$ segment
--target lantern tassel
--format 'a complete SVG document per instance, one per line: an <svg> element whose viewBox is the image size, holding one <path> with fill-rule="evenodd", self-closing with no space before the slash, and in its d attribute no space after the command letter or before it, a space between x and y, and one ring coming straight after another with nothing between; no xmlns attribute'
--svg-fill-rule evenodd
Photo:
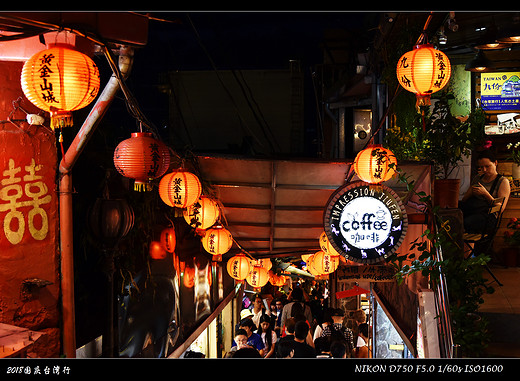
<svg viewBox="0 0 520 381"><path fill-rule="evenodd" d="M51 120L51 127L54 131L58 128L70 127L73 126L73 118L71 113L70 112L58 111L52 111L50 112Z"/></svg>
<svg viewBox="0 0 520 381"><path fill-rule="evenodd" d="M145 191L151 191L153 188L152 184L135 181L134 184L134 191L144 192Z"/></svg>

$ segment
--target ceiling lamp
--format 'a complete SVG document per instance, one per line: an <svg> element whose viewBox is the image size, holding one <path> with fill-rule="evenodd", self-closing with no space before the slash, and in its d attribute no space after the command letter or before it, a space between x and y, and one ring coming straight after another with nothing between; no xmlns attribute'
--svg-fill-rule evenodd
<svg viewBox="0 0 520 381"><path fill-rule="evenodd" d="M197 176L190 172L180 169L178 170L164 175L159 184L159 194L163 202L172 207L185 208L195 203L199 198L201 196L202 188L200 181Z"/></svg>
<svg viewBox="0 0 520 381"><path fill-rule="evenodd" d="M269 275L268 270L261 266L257 265L254 265L246 278L247 283L253 287L253 288L258 289L266 285L269 280Z"/></svg>
<svg viewBox="0 0 520 381"><path fill-rule="evenodd" d="M440 90L448 83L451 75L451 66L448 57L442 52L433 48L431 44L423 44L421 45L416 45L414 49L404 54L399 60L397 66L397 77L400 84L404 89L416 94L417 102L417 106L431 105L431 94Z"/></svg>
<svg viewBox="0 0 520 381"><path fill-rule="evenodd" d="M466 71L477 72L488 72L494 70L494 64L487 58L482 50L478 50L476 56L466 64L465 69Z"/></svg>
<svg viewBox="0 0 520 381"><path fill-rule="evenodd" d="M220 214L220 210L217 202L212 199L208 197L203 195L194 203L183 210L183 215L186 222L192 227L196 229L200 229L205 230L214 225L218 218Z"/></svg>
<svg viewBox="0 0 520 381"><path fill-rule="evenodd" d="M143 132L136 132L131 134L131 137L119 143L115 150L113 159L115 167L119 173L125 177L134 179L134 190L139 191L146 191L151 190L152 186L150 182L154 179L160 177L168 170L170 163L170 153L168 147L162 142L153 138L151 133Z"/></svg>
<svg viewBox="0 0 520 381"><path fill-rule="evenodd" d="M213 255L213 260L218 261L222 260L222 254L227 253L230 249L233 243L233 239L231 234L228 230L221 226L216 226L207 230L206 230L205 234L202 239L202 244L205 250L209 253Z"/></svg>
<svg viewBox="0 0 520 381"><path fill-rule="evenodd" d="M517 23L514 27L505 28L499 31L497 39L498 42L507 43L520 43L520 27Z"/></svg>
<svg viewBox="0 0 520 381"><path fill-rule="evenodd" d="M369 147L359 152L354 161L354 170L361 180L373 184L377 184L389 180L395 174L395 165L397 164L397 160L394 154L389 150L379 145L370 145Z"/></svg>
<svg viewBox="0 0 520 381"><path fill-rule="evenodd" d="M237 280L241 281L245 279L249 273L251 267L249 258L246 257L244 253L239 253L233 257L228 260L227 265L227 270L229 275L233 278Z"/></svg>
<svg viewBox="0 0 520 381"><path fill-rule="evenodd" d="M75 50L70 45L58 44L48 49L38 52L27 60L22 68L21 79L22 90L29 101L39 108L50 113L51 119L51 128L69 127L73 125L72 112L88 105L95 99L99 90L100 82L99 70L91 58L80 52Z"/></svg>

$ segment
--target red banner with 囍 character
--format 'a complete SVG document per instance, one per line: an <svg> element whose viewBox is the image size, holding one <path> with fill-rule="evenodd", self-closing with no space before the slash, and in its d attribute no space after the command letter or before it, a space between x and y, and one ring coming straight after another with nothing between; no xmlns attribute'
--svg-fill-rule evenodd
<svg viewBox="0 0 520 381"><path fill-rule="evenodd" d="M53 132L40 126L31 126L25 125L19 128L9 123L0 126L0 242L1 256L10 256L18 250L24 250L25 254L49 251L49 257L53 259L56 249L56 230L58 220L57 207L56 179L57 157Z"/></svg>

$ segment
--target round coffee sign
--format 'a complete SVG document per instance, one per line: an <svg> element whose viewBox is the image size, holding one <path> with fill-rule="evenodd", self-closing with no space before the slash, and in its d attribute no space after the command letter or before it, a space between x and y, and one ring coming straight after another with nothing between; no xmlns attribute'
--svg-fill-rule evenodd
<svg viewBox="0 0 520 381"><path fill-rule="evenodd" d="M383 261L399 247L403 240L406 233L408 220L404 206L395 192L391 189L383 185L375 185L362 182L353 182L345 185L337 189L330 197L324 215L324 228L328 239L335 249L347 259L360 263L369 264Z"/></svg>

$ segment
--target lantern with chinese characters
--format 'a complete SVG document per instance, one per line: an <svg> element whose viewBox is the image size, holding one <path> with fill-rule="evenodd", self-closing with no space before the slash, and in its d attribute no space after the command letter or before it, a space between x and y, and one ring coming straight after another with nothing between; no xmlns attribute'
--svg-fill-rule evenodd
<svg viewBox="0 0 520 381"><path fill-rule="evenodd" d="M50 113L51 119L51 128L69 127L73 124L71 112L88 106L95 98L99 90L100 82L99 70L92 59L79 51L74 50L72 46L63 44L57 44L47 49L36 53L26 61L22 69L21 78L22 90L29 101L39 108Z"/></svg>
<svg viewBox="0 0 520 381"><path fill-rule="evenodd" d="M247 283L253 287L253 288L258 289L266 285L269 279L269 275L268 270L263 267L258 265L254 265L253 267L246 278Z"/></svg>
<svg viewBox="0 0 520 381"><path fill-rule="evenodd" d="M319 242L321 250L332 255L333 256L338 256L340 255L337 251L330 243L327 237L325 232L322 232L321 236L320 234Z"/></svg>
<svg viewBox="0 0 520 381"><path fill-rule="evenodd" d="M161 176L168 170L170 163L170 153L168 147L160 141L153 138L151 133L139 132L131 133L131 137L119 143L114 152L114 165L118 172L125 177L134 179L134 190L142 191L151 189L151 181Z"/></svg>
<svg viewBox="0 0 520 381"><path fill-rule="evenodd" d="M164 175L159 184L159 194L163 202L172 207L183 208L189 207L197 201L201 195L202 191L202 187L200 181L197 176L190 172L183 170L178 170Z"/></svg>
<svg viewBox="0 0 520 381"><path fill-rule="evenodd" d="M228 230L221 226L216 226L207 230L206 231L204 236L202 239L202 244L205 250L209 253L213 255L213 259L217 261L221 261L222 255L229 251L233 243L233 239L231 234Z"/></svg>
<svg viewBox="0 0 520 381"><path fill-rule="evenodd" d="M259 259L251 261L251 265L254 266L254 265L258 265L267 269L268 270L270 270L272 267L272 263L270 258L262 258L260 259Z"/></svg>
<svg viewBox="0 0 520 381"><path fill-rule="evenodd" d="M151 258L157 260L166 258L166 251L163 247L160 242L156 241L151 241L149 247L149 253Z"/></svg>
<svg viewBox="0 0 520 381"><path fill-rule="evenodd" d="M399 60L397 66L397 77L400 84L406 90L416 94L417 102L417 106L423 106L430 105L431 94L440 90L448 83L451 75L451 65L447 56L442 52L433 48L431 44L424 44L422 45L416 45L414 49L404 54Z"/></svg>
<svg viewBox="0 0 520 381"><path fill-rule="evenodd" d="M176 238L175 229L172 227L168 228L166 228L161 231L160 240L160 242L162 246L167 252L172 253L174 252L176 244Z"/></svg>
<svg viewBox="0 0 520 381"><path fill-rule="evenodd" d="M360 179L368 183L377 184L388 180L395 174L395 168L392 168L391 163L395 167L397 160L394 154L389 150L379 145L372 145L358 153L354 161L354 170Z"/></svg>
<svg viewBox="0 0 520 381"><path fill-rule="evenodd" d="M333 256L330 254L323 251L319 251L314 254L312 261L312 267L320 274L328 274L334 272L337 268L339 264L339 256Z"/></svg>
<svg viewBox="0 0 520 381"><path fill-rule="evenodd" d="M194 203L183 210L183 215L186 222L191 226L196 229L200 229L205 230L214 225L220 215L220 210L217 202L212 199L208 197L203 195Z"/></svg>
<svg viewBox="0 0 520 381"><path fill-rule="evenodd" d="M229 275L233 278L237 280L241 281L245 279L249 273L251 266L250 261L243 253L239 253L233 257L228 260L227 265L227 270Z"/></svg>

